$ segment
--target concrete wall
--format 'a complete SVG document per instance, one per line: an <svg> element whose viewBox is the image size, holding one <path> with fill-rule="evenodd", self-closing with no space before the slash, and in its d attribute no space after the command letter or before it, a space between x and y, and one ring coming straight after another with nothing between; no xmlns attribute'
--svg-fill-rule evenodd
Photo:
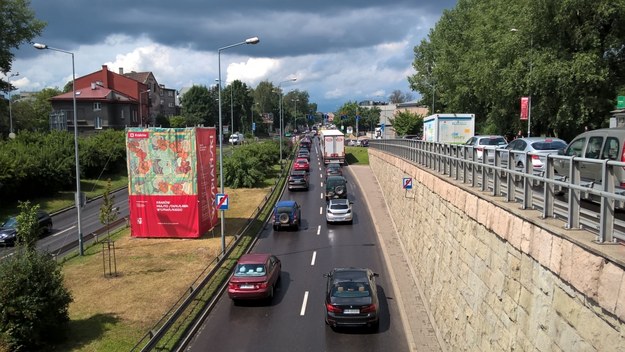
<svg viewBox="0 0 625 352"><path fill-rule="evenodd" d="M520 204L510 203L458 184L445 176L438 176L395 157L370 148L369 153L370 165L382 189L396 228L422 289L427 304L448 351L625 351L625 277L624 270L625 246L592 244L594 237L584 231L565 231L561 222L541 219L537 211L520 209ZM413 177L413 189L408 191L402 189L402 177Z"/></svg>

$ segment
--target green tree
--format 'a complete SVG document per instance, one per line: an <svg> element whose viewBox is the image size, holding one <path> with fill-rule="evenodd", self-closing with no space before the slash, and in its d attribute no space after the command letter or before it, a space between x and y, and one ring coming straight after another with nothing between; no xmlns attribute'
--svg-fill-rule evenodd
<svg viewBox="0 0 625 352"><path fill-rule="evenodd" d="M3 0L0 4L0 18L4 19L0 28L0 60L0 72L5 73L10 72L14 58L14 49L18 49L22 43L29 44L33 39L41 34L46 23L35 18L35 13L30 7L30 1L26 0ZM8 81L5 81L5 76L0 79L0 91L8 91L10 87Z"/></svg>
<svg viewBox="0 0 625 352"><path fill-rule="evenodd" d="M389 102L392 104L397 104L407 102L411 100L412 100L412 96L409 92L403 93L399 90L395 90L390 94L389 98Z"/></svg>
<svg viewBox="0 0 625 352"><path fill-rule="evenodd" d="M172 123L172 127L187 127L196 126L202 124L205 126L214 126L217 121L217 116L213 114L216 106L218 106L214 96L209 89L204 86L195 85L188 90L181 98L182 110L182 115L185 119L184 126L175 125Z"/></svg>
<svg viewBox="0 0 625 352"><path fill-rule="evenodd" d="M588 125L594 128L604 125L613 108L616 95L625 80L625 51L622 46L625 41L625 2L602 0L592 2L568 1L545 1L541 2L502 0L459 0L455 8L446 11L425 40L415 47L414 75L408 78L412 89L420 93L425 104L435 96L437 111L476 113L476 130L480 133L504 133L526 128L527 123L519 120L521 96L532 96L532 135L546 134L555 129L564 139L569 139Z"/></svg>
<svg viewBox="0 0 625 352"><path fill-rule="evenodd" d="M411 112L406 110L404 110L397 113L394 118L389 119L398 136L401 136L411 134L416 134L422 131L423 125L423 116Z"/></svg>
<svg viewBox="0 0 625 352"><path fill-rule="evenodd" d="M109 226L112 222L116 221L120 213L119 207L115 207L115 198L114 194L111 194L112 188L111 180L107 179L107 184L102 197L102 204L100 208L99 217L99 222L107 227L107 237L110 237Z"/></svg>
<svg viewBox="0 0 625 352"><path fill-rule="evenodd" d="M35 248L40 232L37 216L38 205L32 207L29 202L19 203L20 213L16 218L18 246L14 255L3 258L0 262L0 303L0 349L15 351L23 351L43 349L51 343L62 340L69 320L68 309L72 299L70 294L64 286L62 274L60 268L52 257L45 253L41 253Z"/></svg>

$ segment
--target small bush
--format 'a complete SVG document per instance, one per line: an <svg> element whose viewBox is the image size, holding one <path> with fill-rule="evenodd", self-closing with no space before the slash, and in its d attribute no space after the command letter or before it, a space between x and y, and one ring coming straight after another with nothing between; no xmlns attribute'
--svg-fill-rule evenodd
<svg viewBox="0 0 625 352"><path fill-rule="evenodd" d="M63 277L60 268L50 255L28 250L20 250L13 256L6 258L0 262L0 303L0 349L6 348L12 351L26 351L43 349L53 343L61 341L65 338L65 333L69 319L68 310L72 297L63 284Z"/></svg>

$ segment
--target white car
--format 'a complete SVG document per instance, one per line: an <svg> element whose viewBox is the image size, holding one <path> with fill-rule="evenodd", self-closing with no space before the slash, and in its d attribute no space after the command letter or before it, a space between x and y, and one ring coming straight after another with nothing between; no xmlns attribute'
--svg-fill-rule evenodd
<svg viewBox="0 0 625 352"><path fill-rule="evenodd" d="M352 201L351 203L348 199L332 199L327 203L326 212L326 219L327 223L346 222L351 224L353 221Z"/></svg>

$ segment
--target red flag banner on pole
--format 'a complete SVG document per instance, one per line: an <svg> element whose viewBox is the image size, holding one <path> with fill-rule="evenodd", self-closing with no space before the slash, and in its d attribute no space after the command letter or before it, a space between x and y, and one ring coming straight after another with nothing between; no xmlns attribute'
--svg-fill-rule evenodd
<svg viewBox="0 0 625 352"><path fill-rule="evenodd" d="M521 100L521 107L520 120L528 120L529 104L529 97L522 97Z"/></svg>

